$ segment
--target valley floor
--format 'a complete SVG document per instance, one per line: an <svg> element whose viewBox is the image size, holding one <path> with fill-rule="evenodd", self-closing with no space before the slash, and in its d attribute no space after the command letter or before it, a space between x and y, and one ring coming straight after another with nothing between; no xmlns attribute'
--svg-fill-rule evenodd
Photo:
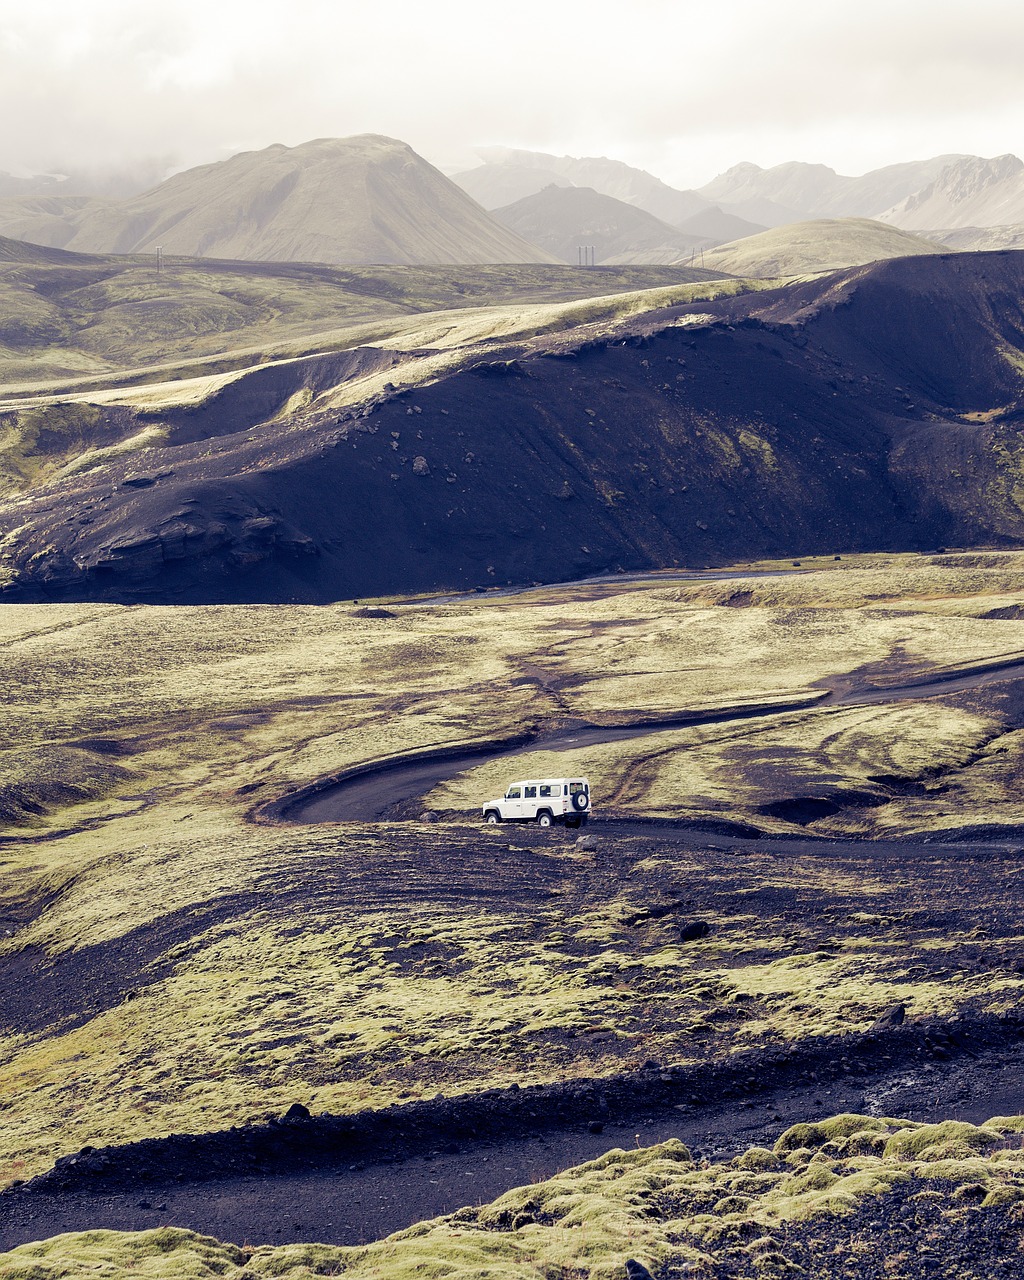
<svg viewBox="0 0 1024 1280"><path fill-rule="evenodd" d="M346 1117L409 1104L456 1107L487 1089L544 1086L519 1129L486 1137L543 1157L527 1172L519 1156L464 1198L478 1201L616 1145L637 1116L631 1152L555 1176L528 1190L350 1255L340 1246L460 1204L452 1183L468 1144L438 1156L436 1192L425 1147L388 1150L378 1175L331 1163L342 1200L362 1195L367 1213L342 1215L347 1235L291 1215L282 1177L312 1176L268 1159L262 1215L247 1207L226 1237L270 1248L251 1256L162 1227L156 1236L71 1237L6 1256L13 1275L58 1277L92 1262L148 1274L442 1275L619 1276L630 1252L674 1275L790 1274L769 1253L812 1271L842 1241L885 1239L891 1211L920 1222L920 1242L939 1241L954 1222L965 1240L1018 1240L1016 1128L903 1129L880 1115L978 1120L1024 1103L991 1084L1014 1060L1024 969L1020 784L1024 767L1024 553L995 552L748 566L718 581L659 577L444 600L388 600L334 607L8 606L0 611L0 643L6 674L0 795L0 1184L16 1185L79 1151L141 1142L274 1123L293 1104ZM410 799L404 812L442 814L442 820L280 824L272 813L316 782L384 758L522 741L516 774L588 773L598 818L578 845L574 833L476 825L479 804L512 776L498 753ZM229 1197L224 1167L160 1211L151 1195L125 1191L111 1226L218 1225L196 1216L206 1185ZM46 1177L37 1190L5 1192L15 1236L88 1224L50 1213ZM722 1079L742 1049L767 1070L804 1070L766 1093L732 1079L728 1103L702 1095L699 1080ZM851 1110L866 1117L801 1139L778 1138L783 1123ZM683 717L692 722L573 745L573 733ZM588 1079L631 1100L590 1114L570 1091ZM326 1244L274 1249L298 1221ZM394 1186L408 1186L396 1218L369 1203ZM882 1275L946 1274L901 1256ZM972 1053L994 1068L956 1096ZM650 1142L672 1136L696 1145L703 1162ZM778 1141L777 1153L732 1157L740 1146Z"/></svg>

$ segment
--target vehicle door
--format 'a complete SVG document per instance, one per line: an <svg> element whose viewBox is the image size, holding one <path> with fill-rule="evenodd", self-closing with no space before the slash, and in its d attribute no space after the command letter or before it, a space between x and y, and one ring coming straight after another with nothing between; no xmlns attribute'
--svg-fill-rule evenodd
<svg viewBox="0 0 1024 1280"><path fill-rule="evenodd" d="M535 819L538 810L537 783L523 785L523 799L522 812L521 816L527 819Z"/></svg>
<svg viewBox="0 0 1024 1280"><path fill-rule="evenodd" d="M521 818L523 813L522 785L515 785L508 788L501 804L502 817L506 820Z"/></svg>

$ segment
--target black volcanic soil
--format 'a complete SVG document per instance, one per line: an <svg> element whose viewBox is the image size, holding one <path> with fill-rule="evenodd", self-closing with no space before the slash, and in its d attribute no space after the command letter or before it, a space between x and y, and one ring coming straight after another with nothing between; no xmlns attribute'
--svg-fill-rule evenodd
<svg viewBox="0 0 1024 1280"><path fill-rule="evenodd" d="M337 416L267 420L267 409L332 372L320 357L252 375L259 387L233 386L211 405L159 415L179 444L107 464L0 512L0 536L22 527L8 547L6 566L14 578L1 598L191 602L306 601L573 578L604 571L860 549L928 549L943 543L1017 545L1024 539L1024 516L1012 496L1021 464L1022 374L1011 358L1024 347L1024 252L895 259L782 289L648 314L611 338L548 337L437 382ZM694 312L711 318L680 327L677 322Z"/></svg>

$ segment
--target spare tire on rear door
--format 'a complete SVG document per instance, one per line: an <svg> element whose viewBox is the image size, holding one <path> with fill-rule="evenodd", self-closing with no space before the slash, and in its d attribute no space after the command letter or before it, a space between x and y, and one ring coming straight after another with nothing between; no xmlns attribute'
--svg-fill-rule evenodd
<svg viewBox="0 0 1024 1280"><path fill-rule="evenodd" d="M577 811L582 812L588 808L589 800L587 793L583 791L578 791L572 798L572 802L574 807Z"/></svg>

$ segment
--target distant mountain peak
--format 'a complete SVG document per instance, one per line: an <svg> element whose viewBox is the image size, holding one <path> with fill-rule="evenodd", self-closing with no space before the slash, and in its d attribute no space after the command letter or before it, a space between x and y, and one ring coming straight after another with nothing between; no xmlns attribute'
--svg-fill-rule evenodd
<svg viewBox="0 0 1024 1280"><path fill-rule="evenodd" d="M488 209L498 209L539 192L552 182L560 186L584 187L634 206L676 228L710 203L695 192L673 188L647 171L607 157L583 157L563 156L506 147L477 148L485 163L477 168L453 175L453 180Z"/></svg>
<svg viewBox="0 0 1024 1280"><path fill-rule="evenodd" d="M724 171L718 178L728 178L732 179L752 177L765 172L762 167L753 162L747 161L741 161Z"/></svg>
<svg viewBox="0 0 1024 1280"><path fill-rule="evenodd" d="M923 197L929 191L935 189L945 191L953 198L960 200L967 199L990 186L1004 181L1024 171L1024 162L1015 155L1009 153L990 159L972 156L963 158L949 165L930 188L919 194Z"/></svg>
<svg viewBox="0 0 1024 1280"><path fill-rule="evenodd" d="M181 172L143 194L121 202L88 202L89 207L36 213L21 205L13 212L20 238L47 237L42 242L93 253L147 253L161 245L165 253L262 261L298 261L340 263L518 263L551 261L550 257L489 216L456 185L402 141L382 134L366 133L344 138L317 138L291 148L279 143ZM0 215L0 233L13 226Z"/></svg>
<svg viewBox="0 0 1024 1280"><path fill-rule="evenodd" d="M1014 154L1007 153L993 158L972 156L958 157L943 168L933 181L880 215L887 222L910 229L939 229L969 226L991 226L1024 221L1024 162Z"/></svg>

